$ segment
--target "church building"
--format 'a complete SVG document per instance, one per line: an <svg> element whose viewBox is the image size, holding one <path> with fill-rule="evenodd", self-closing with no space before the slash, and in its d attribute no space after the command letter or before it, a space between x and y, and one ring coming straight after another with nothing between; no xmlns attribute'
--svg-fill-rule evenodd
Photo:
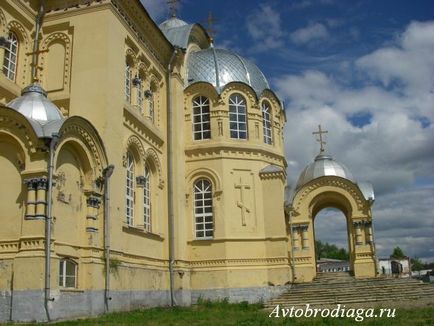
<svg viewBox="0 0 434 326"><path fill-rule="evenodd" d="M254 63L230 50L214 47L210 36L200 24L191 24L173 16L159 25L153 21L139 0L5 0L0 3L0 174L0 321L43 321L101 314L105 312L155 306L190 305L200 299L259 302L275 297L297 282L310 282L316 275L313 220L322 208L336 207L346 215L351 272L356 277L375 277L377 273L371 211L374 195L371 184L356 182L349 171L324 151L321 140L321 152L302 174L285 201L286 173L283 130L287 117L282 103L270 87L266 77Z"/></svg>

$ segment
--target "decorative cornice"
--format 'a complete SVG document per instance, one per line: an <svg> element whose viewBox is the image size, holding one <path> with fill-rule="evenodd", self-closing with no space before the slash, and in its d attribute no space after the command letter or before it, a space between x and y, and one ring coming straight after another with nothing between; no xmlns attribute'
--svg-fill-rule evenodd
<svg viewBox="0 0 434 326"><path fill-rule="evenodd" d="M161 154L161 148L164 143L164 139L162 135L159 130L143 117L136 113L133 108L125 106L124 109L124 124L143 138L151 145L157 148Z"/></svg>
<svg viewBox="0 0 434 326"><path fill-rule="evenodd" d="M298 190L294 197L293 206L295 211L297 211L301 204L310 193L316 190L321 187L333 186L344 190L355 200L357 207L360 211L364 211L365 207L364 203L366 202L359 190L356 187L356 185L345 179L333 176L325 176L313 180L308 183Z"/></svg>

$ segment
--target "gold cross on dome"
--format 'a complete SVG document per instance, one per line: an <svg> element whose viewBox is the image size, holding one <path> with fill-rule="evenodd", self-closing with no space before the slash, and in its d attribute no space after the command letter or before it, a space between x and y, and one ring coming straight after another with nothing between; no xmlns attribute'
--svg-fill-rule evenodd
<svg viewBox="0 0 434 326"><path fill-rule="evenodd" d="M327 143L323 140L323 136L321 135L328 133L328 131L327 130L323 130L321 129L321 125L318 125L318 131L314 132L311 133L314 135L320 135L318 136L320 137L315 139L320 143L320 153L323 153L324 151L324 145Z"/></svg>
<svg viewBox="0 0 434 326"><path fill-rule="evenodd" d="M167 4L169 5L169 13L171 17L176 17L177 13L177 6L180 0L167 0Z"/></svg>
<svg viewBox="0 0 434 326"><path fill-rule="evenodd" d="M214 40L215 32L213 25L215 21L215 20L213 16L211 11L209 11L207 21L207 32L210 38L211 44Z"/></svg>

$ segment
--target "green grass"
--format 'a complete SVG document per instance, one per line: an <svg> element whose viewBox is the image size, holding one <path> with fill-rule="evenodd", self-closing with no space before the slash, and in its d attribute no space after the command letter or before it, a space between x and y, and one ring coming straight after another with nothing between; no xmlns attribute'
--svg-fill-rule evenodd
<svg viewBox="0 0 434 326"><path fill-rule="evenodd" d="M366 319L362 322L357 322L352 318L282 318L269 318L267 312L262 309L262 305L242 303L238 304L230 304L225 301L217 302L201 301L198 305L188 308L157 308L120 313L112 313L100 317L55 323L55 325L63 325L67 326L82 325L147 325L151 326L170 325L186 325L190 326L203 325L216 325L220 326L231 325L247 326L252 325L342 325L374 325L378 326L383 325L425 325L430 326L434 325L434 307L403 309L396 308L396 318L372 318Z"/></svg>

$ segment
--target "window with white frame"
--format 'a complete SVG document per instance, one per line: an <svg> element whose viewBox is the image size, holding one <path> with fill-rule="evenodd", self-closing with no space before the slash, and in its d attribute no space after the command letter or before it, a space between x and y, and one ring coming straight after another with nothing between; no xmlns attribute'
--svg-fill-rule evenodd
<svg viewBox="0 0 434 326"><path fill-rule="evenodd" d="M134 214L135 182L134 159L133 155L128 150L127 154L126 181L126 223L130 226L134 225Z"/></svg>
<svg viewBox="0 0 434 326"><path fill-rule="evenodd" d="M145 166L144 177L143 189L144 201L144 216L143 214L144 220L144 229L150 232L151 230L151 179L150 181L151 176L150 171L148 167L148 165Z"/></svg>
<svg viewBox="0 0 434 326"><path fill-rule="evenodd" d="M77 286L77 264L73 261L69 259L61 259L59 262L59 285L60 287L69 288L76 288Z"/></svg>
<svg viewBox="0 0 434 326"><path fill-rule="evenodd" d="M200 179L194 183L194 207L195 229L195 237L198 239L207 239L212 238L214 234L213 217L212 194L212 186L210 182L206 179Z"/></svg>
<svg viewBox="0 0 434 326"><path fill-rule="evenodd" d="M271 109L268 103L263 101L262 106L263 127L263 131L264 143L267 144L272 144L272 135L271 114Z"/></svg>
<svg viewBox="0 0 434 326"><path fill-rule="evenodd" d="M210 139L211 137L210 116L210 112L209 99L203 96L199 96L193 99L193 139L196 140Z"/></svg>
<svg viewBox="0 0 434 326"><path fill-rule="evenodd" d="M18 53L18 49L19 45L18 40L16 36L13 32L10 32L8 37L9 41L9 45L5 50L4 55L3 68L3 72L7 78L15 82L17 65Z"/></svg>
<svg viewBox="0 0 434 326"><path fill-rule="evenodd" d="M127 61L126 63L125 68L125 100L129 103L131 103L131 94L132 76L132 70L130 65Z"/></svg>
<svg viewBox="0 0 434 326"><path fill-rule="evenodd" d="M229 99L229 113L230 133L230 137L236 139L247 139L247 121L246 102L243 96L239 94L232 94Z"/></svg>
<svg viewBox="0 0 434 326"><path fill-rule="evenodd" d="M136 103L138 107L139 107L141 112L143 104L143 90L142 83L140 78L137 78L135 87L137 88Z"/></svg>

